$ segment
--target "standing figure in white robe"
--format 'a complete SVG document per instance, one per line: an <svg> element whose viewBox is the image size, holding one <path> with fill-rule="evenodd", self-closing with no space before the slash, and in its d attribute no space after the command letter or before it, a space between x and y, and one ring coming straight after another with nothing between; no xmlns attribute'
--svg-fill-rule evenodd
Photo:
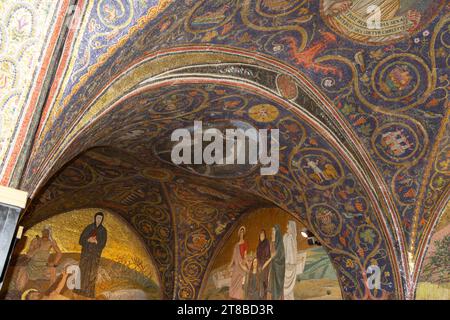
<svg viewBox="0 0 450 320"><path fill-rule="evenodd" d="M285 270L284 293L284 300L294 300L294 289L296 282L297 253L297 229L295 221L289 220L287 227L287 233L284 235L283 240L285 252Z"/></svg>

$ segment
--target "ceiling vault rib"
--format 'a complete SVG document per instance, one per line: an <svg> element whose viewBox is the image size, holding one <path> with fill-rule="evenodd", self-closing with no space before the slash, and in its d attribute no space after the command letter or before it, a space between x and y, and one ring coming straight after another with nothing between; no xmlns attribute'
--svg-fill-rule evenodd
<svg viewBox="0 0 450 320"><path fill-rule="evenodd" d="M179 270L177 255L179 251L178 247L179 243L178 242L178 238L177 223L178 219L172 205L169 197L167 188L166 184L162 181L161 185L163 192L163 197L169 208L172 219L172 223L173 229L172 231L174 244L173 251L174 268L173 273L173 285L172 289L173 293L172 295L172 299L177 299L176 291L178 280L178 268Z"/></svg>
<svg viewBox="0 0 450 320"><path fill-rule="evenodd" d="M68 11L65 15L62 29L57 40L55 48L48 66L49 69L45 77L43 87L39 96L38 101L36 106L36 110L33 114L29 130L25 139L23 147L11 177L10 185L14 187L19 187L22 183L24 175L23 174L25 169L29 164L31 152L32 152L33 144L37 139L39 124L43 114L44 108L47 105L49 96L56 79L56 75L66 47L66 41L70 31L70 26L75 17L74 12ZM79 0L70 0L69 5L69 10L75 10Z"/></svg>

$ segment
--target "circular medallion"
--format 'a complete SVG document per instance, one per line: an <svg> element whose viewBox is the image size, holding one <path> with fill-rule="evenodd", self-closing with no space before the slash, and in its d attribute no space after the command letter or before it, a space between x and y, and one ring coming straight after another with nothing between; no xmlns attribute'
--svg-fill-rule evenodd
<svg viewBox="0 0 450 320"><path fill-rule="evenodd" d="M298 88L294 80L289 76L282 74L277 76L276 82L277 88L280 94L285 98L289 100L293 100L297 98L298 96Z"/></svg>
<svg viewBox="0 0 450 320"><path fill-rule="evenodd" d="M127 1L112 1L100 0L97 4L97 14L100 21L103 25L112 28L122 28L130 24L133 17L133 10L130 6L131 2Z"/></svg>
<svg viewBox="0 0 450 320"><path fill-rule="evenodd" d="M233 130L242 129L243 131L252 130L256 130L256 128L246 122L239 121L219 120L208 122L204 122L202 126L202 134L209 129L217 129L223 141L221 150L219 149L217 154L222 156L221 161L216 161L211 164L201 163L196 165L193 158L194 152L194 138L196 130L194 126L186 128L192 137L186 147L191 149L191 160L186 163L176 164L176 166L190 173L195 173L202 176L218 178L234 178L246 176L251 174L261 166L258 163L254 164L250 163L238 164L239 163L229 164L226 163L226 157L233 152L235 139L234 135L227 135L227 130ZM173 164L172 159L172 151L175 145L179 144L179 142L171 141L171 132L164 135L153 145L154 153L159 159L166 163ZM245 150L250 150L250 142L258 144L257 135L247 136ZM212 150L211 142L202 139L201 143L203 151Z"/></svg>
<svg viewBox="0 0 450 320"><path fill-rule="evenodd" d="M145 216L151 220L159 224L165 223L169 223L170 221L170 215L165 211L164 210L157 207L156 208L154 204L148 203L140 203L139 205L138 203L138 207L136 210L137 213Z"/></svg>
<svg viewBox="0 0 450 320"><path fill-rule="evenodd" d="M416 107L425 101L431 93L433 89L432 84L432 73L424 60L411 54L403 53L390 55L378 62L372 72L372 76L370 81L373 94L365 97L369 105L376 110L395 111L404 111Z"/></svg>
<svg viewBox="0 0 450 320"><path fill-rule="evenodd" d="M427 26L435 16L439 14L446 2L442 0L431 1L413 0L406 1L400 0L322 0L320 9L322 17L329 27L339 34L353 41L367 45L385 45L389 43L396 42L409 37Z"/></svg>
<svg viewBox="0 0 450 320"><path fill-rule="evenodd" d="M365 248L368 252L372 251L376 246L380 244L381 241L379 232L374 228L368 225L362 225L357 228L356 237L356 242L361 248Z"/></svg>
<svg viewBox="0 0 450 320"><path fill-rule="evenodd" d="M372 138L372 145L377 154L385 161L392 164L400 164L410 159L417 154L419 147L418 137L415 131L406 124L396 123L385 125L376 130Z"/></svg>
<svg viewBox="0 0 450 320"><path fill-rule="evenodd" d="M290 163L293 172L297 179L301 180L304 177L310 182L320 189L326 189L331 187L337 183L342 178L343 170L340 164L334 156L333 154L326 150L314 148L306 148L296 152L293 156Z"/></svg>
<svg viewBox="0 0 450 320"><path fill-rule="evenodd" d="M151 239L147 241L146 241L148 249L149 248L151 248L152 254L156 261L159 265L166 265L172 263L172 259L171 261L172 255L171 250L167 245L167 244L163 242L159 239Z"/></svg>
<svg viewBox="0 0 450 320"><path fill-rule="evenodd" d="M201 252L205 250L210 246L211 242L211 238L209 234L206 230L202 229L197 229L190 233L186 240L186 246L190 252L195 253Z"/></svg>
<svg viewBox="0 0 450 320"><path fill-rule="evenodd" d="M395 62L384 65L379 72L375 88L378 94L386 101L396 101L406 99L414 94L418 90L420 77L419 70L413 65L407 62L395 61Z"/></svg>
<svg viewBox="0 0 450 320"><path fill-rule="evenodd" d="M314 229L324 236L329 237L333 237L337 235L340 231L342 227L342 219L339 215L335 209L327 205L321 204L311 207L311 215L310 219Z"/></svg>
<svg viewBox="0 0 450 320"><path fill-rule="evenodd" d="M278 118L279 114L279 110L274 106L269 104L260 104L254 106L249 109L249 117L256 121L264 123L271 122Z"/></svg>
<svg viewBox="0 0 450 320"><path fill-rule="evenodd" d="M192 220L202 223L211 222L215 221L218 217L219 211L216 207L209 206L205 204L199 204L189 209L189 214Z"/></svg>
<svg viewBox="0 0 450 320"><path fill-rule="evenodd" d="M155 223L151 221L147 215L143 214L137 214L139 215L135 215L132 219L132 223L141 235L145 238L152 238L155 232L153 225Z"/></svg>

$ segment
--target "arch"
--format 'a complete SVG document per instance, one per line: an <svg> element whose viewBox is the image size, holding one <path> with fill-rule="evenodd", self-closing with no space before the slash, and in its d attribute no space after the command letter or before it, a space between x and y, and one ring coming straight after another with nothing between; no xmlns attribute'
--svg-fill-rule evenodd
<svg viewBox="0 0 450 320"><path fill-rule="evenodd" d="M220 242L217 246L206 271L203 277L202 285L197 296L202 297L206 288L205 288L207 284L212 271L212 267L213 267L217 257L222 251L224 247L228 242L232 236L236 234L236 230L242 225L241 221L246 219L248 216L257 214L259 210L264 209L268 210L269 209L276 209L281 210L297 222L303 225L296 215L282 209L278 207L272 207L262 207L254 209L248 210L242 214L232 227L228 230L226 235L222 238ZM340 288L342 297L343 290L340 283L339 278L337 278ZM333 270L336 272L333 265ZM331 259L330 262L331 265Z"/></svg>
<svg viewBox="0 0 450 320"><path fill-rule="evenodd" d="M201 72L197 69L203 65L210 67L220 61L222 65L229 63L244 66L252 66L290 76L297 84L300 91L310 100L314 107L309 110L291 100L284 98L275 88L235 75L228 77L222 73L219 75L233 85L250 87L284 104L285 108L301 115L306 119L322 124L321 131L343 146L341 154L350 158L349 162L363 176L362 180L371 191L380 219L388 219L384 224L394 236L393 242L399 245L397 253L404 275L408 292L412 290L406 251L405 237L401 230L400 216L391 193L379 170L358 138L350 127L349 123L329 100L303 73L285 63L266 55L235 48L220 46L191 45L152 52L138 58L112 77L109 83L100 89L97 95L84 105L74 119L69 131L64 135L64 140L57 141L53 148L46 153L52 158L41 158L42 167L36 158L28 168L23 185L27 189L37 189L51 173L50 168L60 166L76 155L76 151L60 160L63 151L69 148L74 139L94 122L125 99L147 86L161 86L168 83L181 83L185 77L200 79L202 75L205 81L218 81L213 72ZM56 164L54 159L58 159L60 163ZM379 209L377 201L381 202Z"/></svg>
<svg viewBox="0 0 450 320"><path fill-rule="evenodd" d="M42 220L28 223L27 219L21 219L25 227L24 234L29 237L22 238L15 252L17 264L9 270L11 278L4 292L10 298L15 299L15 285L11 286L15 274L20 271L19 267L24 265L19 255L26 253L31 241L35 236L40 236L41 228L51 228L51 235L62 254L57 266L57 273L62 272L69 265L77 265L81 249L78 243L80 235L85 227L93 222L94 213L100 211L105 214L104 224L107 231L107 239L106 247L102 250L100 268L97 284L96 297L105 293L107 297L108 294L118 290L143 298L144 296L158 299L162 299L164 294L164 284L157 269L154 257L148 249L141 236L136 232L134 227L120 215L109 209L101 208L83 208L73 210L51 213ZM41 276L38 270L34 270L34 278L30 279L32 287L47 290L42 281L46 278ZM80 299L76 294L72 299ZM156 292L155 283L158 287ZM50 287L55 284L50 283Z"/></svg>
<svg viewBox="0 0 450 320"><path fill-rule="evenodd" d="M350 153L335 136L334 132L330 132L326 127L311 114L307 110L295 109L283 99L277 96L272 92L263 89L255 85L241 81L231 80L219 80L212 77L199 77L177 78L174 84L172 79L159 81L154 84L147 84L142 88L138 88L118 100L110 108L120 107L114 112L109 112L104 109L103 117L97 118L100 122L104 117L113 116L120 117L121 106L126 106L126 102L133 99L145 98L145 94L152 91L147 90L156 88L163 91L165 85L170 84L174 87L181 84L185 86L205 85L204 83L234 90L238 87L242 91L245 87L245 94L251 95L253 99L263 99L278 106L281 112L286 112L290 115L296 110L295 117L299 114L303 116L302 122L308 122L308 126L314 128L313 132L319 133L320 139L325 136L324 141L331 145L329 150L341 150L338 154L338 158L351 159ZM373 191L367 184L366 174L360 169L357 161L353 160L344 160L341 165L351 168L349 172L355 175L358 185L362 184L363 194L368 194L371 200L369 201L371 209L366 208L370 213L374 208L375 212L374 218L382 233L383 243L392 262L388 263L390 272L386 272L386 274L393 274L397 294L401 297L403 289L397 289L402 286L400 273L395 262L396 260L396 254L393 248L394 241L389 238L387 229L389 226L384 220L383 210L378 206L376 194ZM59 159L69 159L77 154L85 148L91 147L89 138L86 141L81 138L79 140L75 139L71 142L79 148L70 151L68 154L61 153L56 156L65 156ZM311 218L307 205L301 214L304 221L311 225ZM314 190L311 185L305 189L301 188L298 191L305 197L305 192ZM85 137L91 137L94 135L87 133L91 128L86 128ZM299 209L298 204L286 209L291 210ZM311 206L311 208L324 210L324 206ZM364 296L363 291L360 287L360 297ZM177 117L168 117L168 119L175 121ZM164 117L159 119L157 116L156 121L164 120ZM96 126L96 122L91 120L91 124ZM259 179L260 183L266 183L263 179ZM76 132L71 138L77 138ZM102 127L96 127L98 131ZM285 167L291 167L288 163ZM357 272L365 272L363 269ZM390 280L386 283L392 283Z"/></svg>
<svg viewBox="0 0 450 320"><path fill-rule="evenodd" d="M153 266L157 266L153 255L148 249L143 240L141 235L137 233L134 227L125 219L119 214L114 212L113 210L102 208L77 208L73 210L61 212L50 215L45 218L47 220L35 221L32 225L28 225L26 217L21 220L24 226L24 230L25 234L29 229L31 229L36 225L59 215L63 215L67 213L71 213L80 211L88 209L92 209L94 211L106 211L117 219L123 224L125 225L128 230L132 232L133 235L137 238L139 242L138 246L142 246L145 250ZM158 284L163 285L160 273L157 271L156 273L158 281ZM161 290L160 294L162 299L163 295L163 290Z"/></svg>
<svg viewBox="0 0 450 320"><path fill-rule="evenodd" d="M210 0L191 1L157 1L128 31L121 40L116 34L108 44L115 43L95 60L86 64L86 74L81 77L70 67L60 67L57 75L66 77L55 81L47 107L56 106L42 123L21 187L35 195L58 170L81 153L98 145L78 134L85 129L83 135L96 134L102 127L96 122L114 118L115 112L105 111L133 92L161 84L205 82L237 89L245 88L249 97L264 98L294 118L303 113L305 121L311 120L331 144L331 157L336 154L357 181L372 207L366 217L375 224L388 244L389 258L395 266L395 285L401 293L396 297L412 299L427 244L444 202L449 198L448 173L433 167L444 154L440 152L447 144L448 121L447 94L445 72L446 27L449 21L448 11L438 9L444 4L441 0L431 7L419 29L428 28L421 34L393 39L388 47L367 41L363 43L330 21L322 1L310 2L301 0L274 4L264 1L231 1L225 6ZM291 171L269 181L261 178L253 181L261 191L266 183L295 187L297 200L316 196L314 183L301 182L301 188L297 188ZM281 90L277 85L271 86L256 77L246 76L246 71L256 69L282 74L284 86L293 81L304 99L297 103L292 87ZM398 155L394 149L381 143L381 137L386 134L401 145L402 140L413 146L406 154ZM381 92L389 77L400 73L407 85L394 88L396 92ZM298 200L298 208L289 208L294 212L302 212L304 220L313 225L312 208L322 208L312 205L303 205ZM81 34L85 33L87 22L92 19L87 8ZM240 179L238 187L250 189L250 182ZM74 48L66 47L65 56L79 51L75 43ZM105 146L113 143L97 135L97 142ZM202 23L202 15L215 16L216 20ZM368 120L369 128L363 132L360 121ZM432 186L436 177L443 179L442 186ZM404 128L409 134L394 136ZM338 214L349 215L341 207ZM418 45L422 50L409 50ZM72 77L78 82L64 81ZM164 88L160 87L155 93L162 93ZM409 183L402 192L399 187ZM159 117L155 121L167 121ZM81 35L78 42L86 38Z"/></svg>
<svg viewBox="0 0 450 320"><path fill-rule="evenodd" d="M136 212L135 216L139 216L139 210L146 210L147 206L156 213L160 214L164 221L159 221L162 227L167 229L172 227L171 217L163 199L162 189L158 182L147 180L130 180L134 173L129 166L136 165L137 161L116 149L112 150L105 148L94 148L84 153L79 155L57 172L33 200L22 219L26 223L31 225L62 212L90 207L100 207L106 210L115 212L119 216L145 241L146 247L157 269L162 291L165 299L170 299L173 288L172 279L172 272L173 260L170 237L154 239L149 232L154 233L157 222L150 220L135 220L128 212ZM117 161L107 165L100 163L108 158L108 152L118 155ZM131 199L134 199L134 206L129 206ZM136 194L141 195L137 199L132 196ZM126 164L120 172L121 164ZM127 168L127 161L131 161ZM104 195L111 195L110 199ZM139 223L144 224L139 228Z"/></svg>

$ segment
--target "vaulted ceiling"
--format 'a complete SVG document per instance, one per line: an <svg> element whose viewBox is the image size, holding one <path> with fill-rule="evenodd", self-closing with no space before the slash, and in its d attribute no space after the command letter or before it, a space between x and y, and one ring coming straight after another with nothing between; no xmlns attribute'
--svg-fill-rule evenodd
<svg viewBox="0 0 450 320"><path fill-rule="evenodd" d="M30 192L35 199L24 220L29 226L54 214L82 207L104 207L123 215L144 238L162 276L166 297L195 298L217 245L239 215L252 208L272 205L279 206L297 217L317 235L328 252L336 268L344 295L348 298L412 298L429 236L449 198L448 170L449 156L448 72L449 16L446 1L436 1L409 34L387 41L374 37L371 43L347 31L327 14L327 1L224 0L220 1L80 1L78 7L82 17L68 35L56 77L51 88L29 160L21 181L21 188ZM191 128L195 119L225 127L249 127L280 130L280 172L274 176L260 176L257 167L235 166L230 170L201 167L174 167L164 155L170 147L170 133L177 128ZM365 283L365 271L373 263L382 268L382 290L372 292ZM313 159L328 169L324 178L319 180L306 164L307 159Z"/></svg>

